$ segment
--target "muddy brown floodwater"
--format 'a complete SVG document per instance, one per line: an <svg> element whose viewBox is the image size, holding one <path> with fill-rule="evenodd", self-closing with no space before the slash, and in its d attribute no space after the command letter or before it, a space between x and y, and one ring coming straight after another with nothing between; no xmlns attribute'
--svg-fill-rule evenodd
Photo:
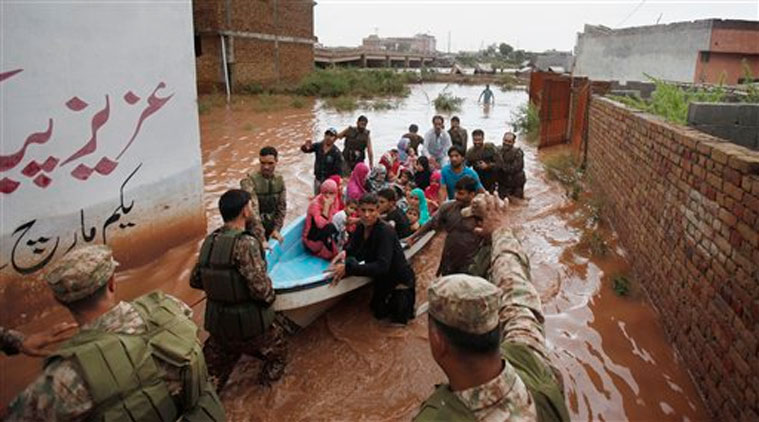
<svg viewBox="0 0 759 422"><path fill-rule="evenodd" d="M562 186L547 180L535 148L518 141L525 152L527 178L526 200L511 204L511 219L531 260L533 279L544 301L547 337L554 361L563 374L572 420L630 420L663 421L707 419L707 414L695 389L643 293L620 299L611 289L611 276L628 271L628 261L612 230L605 228L603 232L613 251L601 259L591 258L576 251L582 230L574 204L566 199ZM369 291L365 289L352 293L313 324L290 338L291 359L285 377L269 389L255 385L258 361L243 357L222 396L230 420L363 420L374 421L411 419L421 401L445 378L428 351L426 316L421 316L404 328L373 320L368 310ZM460 113L463 128L484 130L488 141L497 142L512 120L512 113L528 99L523 91L496 92L497 105L486 110L475 103L483 86L413 85L411 95L397 104L398 109L381 111L361 110L346 114L324 110L319 103L307 103L305 108L254 112L253 99L241 100L231 107L218 107L201 116L202 157L204 163L205 199L209 231L221 224L215 208L219 196L257 166L258 149L270 143L280 150L279 171L284 175L288 189L288 222L305 210L310 192L313 156L300 153L299 146L305 139L320 135L329 125L340 129L354 122L359 113L368 115L376 157L396 143L411 122L426 131L435 112L430 100L445 88L466 100ZM150 264L117 274L122 296L131 297L159 286L192 304L198 321L202 315L203 294L188 287L189 272L195 261L201 238L168 251ZM418 305L426 301L426 289L433 278L443 244L440 235L412 262L417 275Z"/></svg>

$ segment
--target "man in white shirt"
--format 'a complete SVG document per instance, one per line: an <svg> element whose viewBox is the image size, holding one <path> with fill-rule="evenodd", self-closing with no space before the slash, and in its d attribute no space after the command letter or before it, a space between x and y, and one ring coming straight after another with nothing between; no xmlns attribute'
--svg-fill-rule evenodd
<svg viewBox="0 0 759 422"><path fill-rule="evenodd" d="M424 137L424 149L423 154L429 158L434 158L436 163L436 168L439 169L448 162L448 158L447 153L452 144L450 136L444 129L444 117L437 115L432 118L433 128L426 133Z"/></svg>

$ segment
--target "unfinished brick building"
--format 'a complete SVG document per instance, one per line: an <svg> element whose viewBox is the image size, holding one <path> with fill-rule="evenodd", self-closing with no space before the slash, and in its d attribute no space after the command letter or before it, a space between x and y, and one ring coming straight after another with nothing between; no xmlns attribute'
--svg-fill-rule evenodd
<svg viewBox="0 0 759 422"><path fill-rule="evenodd" d="M225 84L224 56L226 58L229 81L233 88L258 84L266 86L282 83L295 83L314 68L313 46L315 42L313 27L313 0L198 0L193 2L197 79L199 92L208 92L215 87L220 88Z"/></svg>

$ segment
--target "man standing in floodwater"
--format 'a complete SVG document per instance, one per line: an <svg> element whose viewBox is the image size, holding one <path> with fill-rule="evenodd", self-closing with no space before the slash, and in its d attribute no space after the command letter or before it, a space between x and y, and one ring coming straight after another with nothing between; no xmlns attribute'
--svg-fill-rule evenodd
<svg viewBox="0 0 759 422"><path fill-rule="evenodd" d="M374 168L373 151L370 135L370 131L366 128L368 124L368 118L363 115L358 117L356 127L350 126L338 134L336 138L341 139L345 138L345 142L343 150L344 163L346 167L344 175L349 176L353 170L356 164L365 160L365 156L368 155L370 168Z"/></svg>
<svg viewBox="0 0 759 422"><path fill-rule="evenodd" d="M448 132L451 139L452 145L458 145L462 147L465 152L467 149L468 139L468 135L467 130L460 126L460 120L458 116L453 116L451 119L451 127Z"/></svg>
<svg viewBox="0 0 759 422"><path fill-rule="evenodd" d="M503 137L502 145L497 149L498 185L498 194L500 198L504 198L508 196L513 196L519 198L524 198L524 187L526 180L526 176L524 170L524 154L521 148L515 147L516 135L511 132L506 132Z"/></svg>
<svg viewBox="0 0 759 422"><path fill-rule="evenodd" d="M486 88L483 90L478 99L478 103L482 102L485 105L490 105L495 103L493 91L489 88L489 84L486 84Z"/></svg>
<svg viewBox="0 0 759 422"><path fill-rule="evenodd" d="M330 128L325 131L323 141L314 143L310 139L301 146L301 151L305 153L315 153L314 166L314 195L319 195L321 183L334 175L342 175L343 158L339 149L335 144L337 137L337 132L335 128Z"/></svg>
<svg viewBox="0 0 759 422"><path fill-rule="evenodd" d="M445 165L441 170L441 187L438 200L440 204L447 200L454 199L454 194L458 181L464 177L469 177L475 180L478 192L485 192L477 173L469 167L464 164L465 151L459 146L451 146L448 151L448 156L450 160L450 164Z"/></svg>
<svg viewBox="0 0 759 422"><path fill-rule="evenodd" d="M529 261L520 244L511 230L505 208L499 199L491 195L484 195L475 199L473 209L467 209L466 214L474 213L480 220L478 233L492 242L491 269L488 279L461 274L456 274L438 279L428 288L428 337L432 356L447 376L449 383L440 386L422 405L414 420L418 422L431 421L570 421L563 390L561 375L549 360L544 331L544 320L540 298L530 279Z"/></svg>
<svg viewBox="0 0 759 422"><path fill-rule="evenodd" d="M432 120L433 126L424 136L424 149L423 154L429 158L433 158L436 163L436 168L440 168L447 163L447 152L452 144L449 134L444 129L444 118L439 115L435 115Z"/></svg>
<svg viewBox="0 0 759 422"><path fill-rule="evenodd" d="M70 251L51 265L44 278L56 301L68 310L80 327L80 331L45 360L43 373L12 402L6 421L211 421L222 422L226 419L224 410L209 378L191 309L178 299L159 291L146 294L128 302L117 300L114 271L118 263L113 259L111 249L104 245L91 245Z"/></svg>
<svg viewBox="0 0 759 422"><path fill-rule="evenodd" d="M282 175L275 173L278 157L278 151L273 146L264 146L259 153L259 171L248 174L240 183L241 188L251 194L251 198L256 197L258 205L258 213L263 224L257 228L246 226L247 231L259 230L264 229L263 233L256 234L267 240L271 237L282 243L283 239L280 233L286 214L286 188Z"/></svg>
<svg viewBox="0 0 759 422"><path fill-rule="evenodd" d="M455 184L455 200L443 203L432 218L406 240L410 246L429 231L442 229L447 232L437 275L446 275L456 273L483 274L486 268L480 268L477 263L476 257L481 248L485 247L480 236L475 235L476 221L474 217L466 217L462 216L461 210L471 205L472 200L478 191L478 182L469 176L464 176Z"/></svg>
<svg viewBox="0 0 759 422"><path fill-rule="evenodd" d="M495 145L484 142L484 133L481 129L477 129L472 132L473 141L473 145L466 153L466 159L467 165L472 167L476 171L485 190L490 193L494 193L497 174L496 162L497 152Z"/></svg>
<svg viewBox="0 0 759 422"><path fill-rule="evenodd" d="M205 328L210 334L204 348L209 373L214 379L218 392L223 389L238 360L244 354L261 358L263 362L258 379L259 384L267 385L284 375L288 352L284 329L275 318L275 313L271 306L275 299L274 289L268 275L263 246L254 236L244 231L246 222L253 211L249 192L238 189L233 189L224 193L219 200L219 210L225 225L210 234L203 242L198 261L191 273L190 287L205 290L207 298L205 313Z"/></svg>
<svg viewBox="0 0 759 422"><path fill-rule="evenodd" d="M418 126L415 124L411 124L409 127L409 132L403 135L402 138L408 138L410 142L409 143L409 147L414 149L415 154L418 156L420 152L419 145L423 144L424 140L422 136L418 134Z"/></svg>

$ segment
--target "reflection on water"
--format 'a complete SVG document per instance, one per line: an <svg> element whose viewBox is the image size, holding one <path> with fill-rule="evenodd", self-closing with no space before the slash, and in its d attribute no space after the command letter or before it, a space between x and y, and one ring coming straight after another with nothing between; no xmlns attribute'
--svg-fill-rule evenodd
<svg viewBox="0 0 759 422"><path fill-rule="evenodd" d="M618 298L612 291L610 277L629 268L612 232L604 232L616 252L602 259L589 259L572 251L580 236L580 229L573 223L575 210L565 198L562 187L546 180L535 148L523 144L527 176L526 199L512 205L512 220L531 260L534 281L545 303L546 332L554 360L563 374L572 417L578 420L700 420L707 417L696 391L669 344L652 308L642 299ZM430 357L427 341L427 316L420 316L404 329L373 320L368 310L368 290L362 289L349 296L312 325L291 339L291 361L284 379L269 389L255 385L258 361L246 358L239 364L222 396L231 420L303 420L310 419L365 420L409 420L419 404L445 376ZM412 122L418 124L422 133L429 129L434 111L432 100L444 89L466 99L458 115L465 129L484 129L487 141L499 142L503 131L511 129L512 113L528 99L524 91L495 92L496 105L485 110L475 102L484 86L413 85L411 96L400 101L396 110L339 113L323 109L318 101L304 108L255 113L252 105L241 101L230 109L217 108L200 117L205 184L205 201L210 231L222 223L215 208L218 197L257 165L258 149L270 143L280 151L279 167L288 186L288 222L305 209L311 190L313 156L300 153L299 145L309 137L319 138L327 127L343 128L354 123L359 113L368 115L376 159L397 142ZM153 263L118 274L119 293L126 298L160 287L193 304L199 321L203 308L202 293L188 288L189 272L196 259L201 238L166 252ZM412 263L418 275L418 304L426 301L426 288L433 278L443 244L441 235ZM28 374L12 376L13 388Z"/></svg>

